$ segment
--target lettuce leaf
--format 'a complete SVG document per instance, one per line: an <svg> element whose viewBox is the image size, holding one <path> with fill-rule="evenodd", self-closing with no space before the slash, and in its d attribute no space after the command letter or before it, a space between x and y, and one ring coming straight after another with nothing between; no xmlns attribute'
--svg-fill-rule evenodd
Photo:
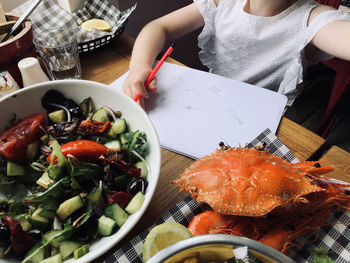
<svg viewBox="0 0 350 263"><path fill-rule="evenodd" d="M70 182L70 178L68 177L64 177L55 183L47 190L36 195L33 195L26 198L27 201L38 202L40 202L46 200L50 198L57 200L66 195L69 188Z"/></svg>
<svg viewBox="0 0 350 263"><path fill-rule="evenodd" d="M51 159L50 164L47 170L49 177L53 179L54 180L56 180L64 176L64 175L70 167L69 163L67 159L63 154L61 150L61 145L55 140L50 143L50 146L52 149Z"/></svg>
<svg viewBox="0 0 350 263"><path fill-rule="evenodd" d="M30 194L30 193L25 185L17 182L11 178L11 179L6 176L2 175L0 175L0 200L6 200L4 201L14 200L18 202L20 202Z"/></svg>

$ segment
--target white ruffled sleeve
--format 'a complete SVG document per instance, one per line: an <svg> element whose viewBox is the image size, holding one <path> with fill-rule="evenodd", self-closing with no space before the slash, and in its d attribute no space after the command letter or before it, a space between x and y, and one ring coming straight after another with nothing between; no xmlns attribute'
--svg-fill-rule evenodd
<svg viewBox="0 0 350 263"><path fill-rule="evenodd" d="M323 12L315 17L311 22L308 27L307 35L305 40L306 42L305 44L309 43L319 30L326 25L332 22L342 20L350 21L350 13L346 13L340 10L329 10Z"/></svg>
<svg viewBox="0 0 350 263"><path fill-rule="evenodd" d="M214 20L217 9L217 7L214 0L194 0L194 2L204 19L205 24L202 31L198 37L198 45L200 49L201 49L199 53L199 57L202 63L208 67L211 68L213 58L215 53L214 40L215 31L214 24Z"/></svg>
<svg viewBox="0 0 350 263"><path fill-rule="evenodd" d="M217 8L214 0L195 0L193 1L204 18L206 23L208 21L213 21L215 13L216 8Z"/></svg>
<svg viewBox="0 0 350 263"><path fill-rule="evenodd" d="M350 21L350 14L348 13L343 12L340 10L330 10L323 12L315 17L311 22L307 28L307 32L305 40L305 46L309 43L320 29L330 23L336 21L343 20ZM315 63L332 58L333 56L330 55L322 51L318 51L316 55L310 62Z"/></svg>
<svg viewBox="0 0 350 263"><path fill-rule="evenodd" d="M289 106L293 103L294 99L298 96L300 92L299 88L303 81L304 70L303 68L319 62L325 60L334 57L320 50L317 50L312 57L308 57L307 61L302 62L301 58L295 59L288 69L287 69L283 80L280 85L278 92L286 95L288 99L287 105ZM334 21L341 20L345 20L350 21L350 14L343 12L339 10L329 10L322 13L315 17L307 28L304 45L302 46L306 47L307 45L321 28L330 23ZM300 52L304 52L303 50Z"/></svg>
<svg viewBox="0 0 350 263"><path fill-rule="evenodd" d="M301 87L300 86L303 82L303 72L304 74L301 58L298 58L293 61L290 66L286 71L284 75L284 77L279 87L278 92L287 96L287 106L291 106L293 103L296 97L300 95L301 91Z"/></svg>

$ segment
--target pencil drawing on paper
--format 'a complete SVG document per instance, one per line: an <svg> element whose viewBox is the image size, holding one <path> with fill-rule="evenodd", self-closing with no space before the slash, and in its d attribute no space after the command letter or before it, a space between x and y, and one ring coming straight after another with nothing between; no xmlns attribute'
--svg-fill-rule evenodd
<svg viewBox="0 0 350 263"><path fill-rule="evenodd" d="M198 88L198 84L189 85L191 84L187 82L182 85L175 88L171 88L167 89L165 93L156 93L158 103L170 106L178 107L183 110L193 111L214 112L218 114L229 114L232 118L229 119L235 120L236 125L243 125L244 121L240 114L234 109L229 100L220 93L220 89L213 86L208 88L204 87Z"/></svg>

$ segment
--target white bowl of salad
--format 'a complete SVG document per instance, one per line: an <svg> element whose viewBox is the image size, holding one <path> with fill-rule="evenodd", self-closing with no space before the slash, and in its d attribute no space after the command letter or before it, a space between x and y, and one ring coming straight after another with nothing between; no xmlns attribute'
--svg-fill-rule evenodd
<svg viewBox="0 0 350 263"><path fill-rule="evenodd" d="M13 262L49 263L70 262L90 262L109 250L129 232L140 219L150 202L158 180L161 160L160 145L156 131L148 116L139 105L122 93L106 85L94 82L81 80L63 80L37 84L17 91L0 99L0 261Z"/></svg>

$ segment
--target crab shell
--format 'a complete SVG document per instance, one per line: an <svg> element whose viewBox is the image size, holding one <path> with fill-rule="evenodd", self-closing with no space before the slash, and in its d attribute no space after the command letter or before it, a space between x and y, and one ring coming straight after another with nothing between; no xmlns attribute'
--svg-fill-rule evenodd
<svg viewBox="0 0 350 263"><path fill-rule="evenodd" d="M281 206L287 206L299 200L306 200L303 197L310 193L324 191L324 189L313 183L313 176L331 171L333 167L319 167L313 162L305 162L292 164L283 159L272 154L268 151L261 151L254 148L229 148L226 150L219 150L195 162L180 175L180 179L171 182L181 188L180 191L187 190L196 201L208 203L217 213L225 214L247 216L261 216L265 215L275 208Z"/></svg>

